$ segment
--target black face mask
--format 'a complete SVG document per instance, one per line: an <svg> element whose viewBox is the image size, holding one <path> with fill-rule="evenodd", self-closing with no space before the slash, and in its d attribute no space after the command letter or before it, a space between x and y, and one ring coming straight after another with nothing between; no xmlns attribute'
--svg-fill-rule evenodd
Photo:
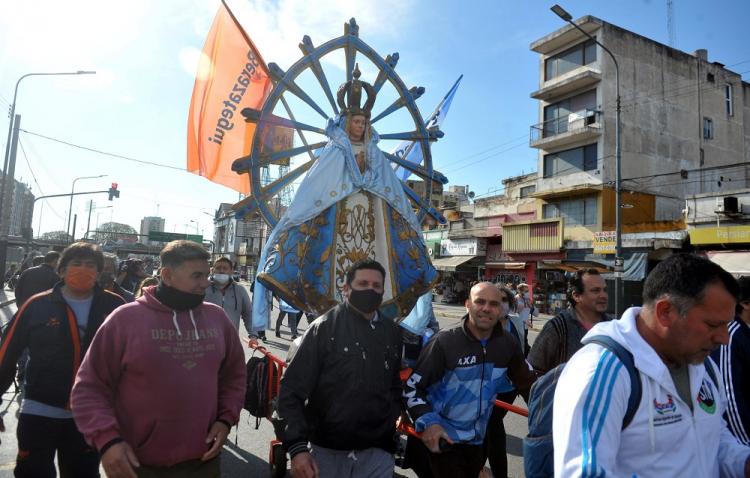
<svg viewBox="0 0 750 478"><path fill-rule="evenodd" d="M184 292L169 286L162 282L160 282L155 291L156 298L162 303L173 310L182 311L193 309L197 307L203 302L205 294L196 294Z"/></svg>
<svg viewBox="0 0 750 478"><path fill-rule="evenodd" d="M369 314L377 310L382 302L383 294L370 289L361 290L351 289L348 299L348 303L358 311L364 314Z"/></svg>

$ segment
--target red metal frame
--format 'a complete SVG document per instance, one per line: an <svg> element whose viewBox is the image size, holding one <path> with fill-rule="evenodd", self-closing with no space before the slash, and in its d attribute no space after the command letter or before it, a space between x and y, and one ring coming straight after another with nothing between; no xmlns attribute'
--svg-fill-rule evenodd
<svg viewBox="0 0 750 478"><path fill-rule="evenodd" d="M271 354L265 347L258 345L257 341L248 338L248 347L252 349L260 352L272 362L274 366L267 368L268 377L267 378L267 391L269 399L269 403L278 396L280 386L280 382L283 372L287 365L286 362ZM267 419L271 420L272 416L272 412L269 408ZM276 372L275 376L274 378L274 372Z"/></svg>
<svg viewBox="0 0 750 478"><path fill-rule="evenodd" d="M274 367L268 367L268 396L270 401L277 397L280 389L280 381L287 364L283 361L269 352L265 347L258 345L257 341L250 339L248 341L248 347L252 349L260 352L272 362ZM495 400L495 406L502 408L528 418L528 410L508 403L500 400ZM422 435L404 420L400 419L397 424L397 431L419 438ZM274 447L279 446L281 442L273 438L270 445L269 462L272 463ZM402 381L406 381L412 373L412 369L407 368L400 371L400 377ZM270 421L272 417L272 413L269 408L269 413L266 418ZM275 378L274 371L277 371Z"/></svg>

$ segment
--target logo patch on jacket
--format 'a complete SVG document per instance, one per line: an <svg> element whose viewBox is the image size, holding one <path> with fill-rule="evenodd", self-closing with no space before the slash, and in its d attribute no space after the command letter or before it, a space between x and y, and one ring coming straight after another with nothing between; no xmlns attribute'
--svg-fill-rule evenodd
<svg viewBox="0 0 750 478"><path fill-rule="evenodd" d="M670 413L674 413L677 407L671 394L667 394L667 401L663 403L659 402L655 399L653 401L655 410L658 414L663 415Z"/></svg>
<svg viewBox="0 0 750 478"><path fill-rule="evenodd" d="M701 385L697 398L698 404L706 413L710 414L714 414L716 410L716 401L712 391L710 385L704 380Z"/></svg>
<svg viewBox="0 0 750 478"><path fill-rule="evenodd" d="M458 362L458 366L464 366L473 365L477 363L477 357L474 355L470 356L467 356L459 359Z"/></svg>
<svg viewBox="0 0 750 478"><path fill-rule="evenodd" d="M50 327L59 327L60 325L60 320L54 317L50 317L47 321L45 325L45 326Z"/></svg>

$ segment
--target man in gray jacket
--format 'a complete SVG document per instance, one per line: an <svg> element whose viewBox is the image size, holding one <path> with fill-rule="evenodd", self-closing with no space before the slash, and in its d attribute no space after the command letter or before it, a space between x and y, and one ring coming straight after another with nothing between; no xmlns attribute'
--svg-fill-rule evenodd
<svg viewBox="0 0 750 478"><path fill-rule="evenodd" d="M231 261L225 257L220 257L214 263L212 269L211 284L206 291L204 301L218 305L222 307L236 329L239 330L240 318L244 323L245 329L249 335L251 334L252 318L252 303L248 291L239 284L233 281L232 276L233 269Z"/></svg>

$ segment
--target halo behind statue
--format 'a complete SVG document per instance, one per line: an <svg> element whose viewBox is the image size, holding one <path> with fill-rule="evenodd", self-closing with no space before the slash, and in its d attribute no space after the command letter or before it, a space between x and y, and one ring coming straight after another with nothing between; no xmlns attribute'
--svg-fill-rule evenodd
<svg viewBox="0 0 750 478"><path fill-rule="evenodd" d="M354 76L360 72L355 67L358 52L369 59L379 72L372 85L360 81L358 87L364 89L368 99L360 110L369 114L378 93L387 81L394 87L398 98L369 120L374 124L397 111L406 109L412 125L397 133L380 133L381 140L407 140L416 142L414 147L421 148L422 162L416 164L386 152L385 156L392 163L406 169L423 180L425 187L416 192L403 182L404 190L417 210L417 216L421 222L429 215L439 222L446 221L430 204L434 182L447 184L447 178L433 169L430 142L444 136L438 128L427 128L415 101L425 92L423 87L407 88L395 69L400 55L394 53L383 58L359 38L357 22L352 18L344 27L344 35L329 41L318 47L314 46L309 36L305 36L299 46L304 55L285 72L275 62L268 65L274 87L260 111L246 108L242 113L246 121L256 124L250 155L236 160L231 168L238 173L248 173L251 187L250 195L235 205L236 216L243 217L258 211L273 228L283 212L285 200L282 193L293 183L301 179L316 159L314 152L324 146L325 142L308 143L304 132L325 134L324 129L298 121L284 94L289 93L307 105L326 121L348 107L338 91L336 100L320 62L322 58L340 49L344 50L346 62L346 80L342 87L351 91L359 79ZM330 108L328 112L297 84L298 76L309 70L318 81ZM271 149L272 137L277 128L286 128L295 131L302 145ZM309 159L293 170L282 169L278 178L269 178L267 172L270 165L276 164L305 153ZM273 113L281 102L288 117ZM363 91L355 91L353 95L361 95Z"/></svg>

